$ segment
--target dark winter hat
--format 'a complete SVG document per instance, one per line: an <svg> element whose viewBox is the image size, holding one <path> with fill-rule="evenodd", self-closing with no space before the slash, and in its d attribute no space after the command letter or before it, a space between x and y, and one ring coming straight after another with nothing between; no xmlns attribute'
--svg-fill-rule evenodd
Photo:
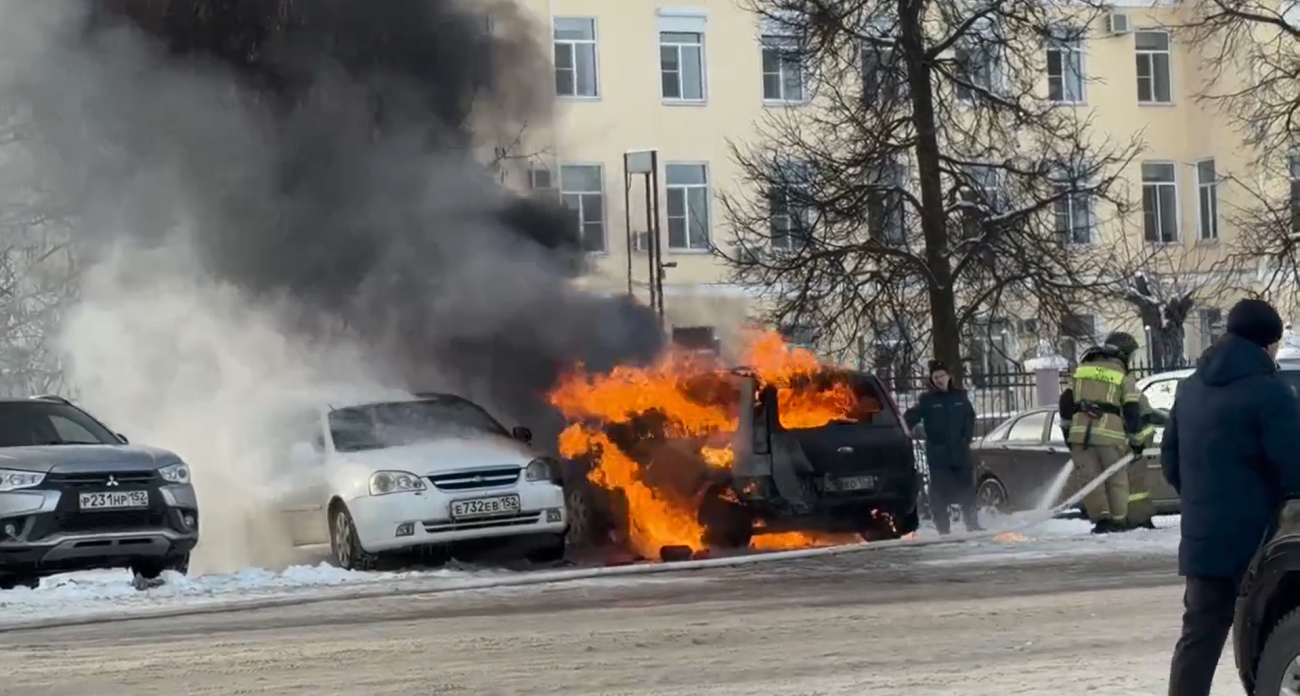
<svg viewBox="0 0 1300 696"><path fill-rule="evenodd" d="M942 371L948 371L945 363L939 360L930 360L928 364L928 374L932 376L935 372Z"/></svg>
<svg viewBox="0 0 1300 696"><path fill-rule="evenodd" d="M1283 323L1277 311L1266 301L1257 299L1243 299L1234 305L1229 311L1226 323L1226 329L1228 333L1242 338L1262 347L1266 347L1280 341L1283 335Z"/></svg>

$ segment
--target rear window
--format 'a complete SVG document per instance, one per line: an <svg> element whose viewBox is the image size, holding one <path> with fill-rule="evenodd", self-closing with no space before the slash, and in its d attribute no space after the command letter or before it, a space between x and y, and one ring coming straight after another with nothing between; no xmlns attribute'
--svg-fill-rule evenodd
<svg viewBox="0 0 1300 696"><path fill-rule="evenodd" d="M872 375L848 371L832 371L808 379L778 391L779 407L779 419L783 428L790 430L808 429L822 426L828 423L852 423L876 425L897 425L898 421L888 403L879 381Z"/></svg>

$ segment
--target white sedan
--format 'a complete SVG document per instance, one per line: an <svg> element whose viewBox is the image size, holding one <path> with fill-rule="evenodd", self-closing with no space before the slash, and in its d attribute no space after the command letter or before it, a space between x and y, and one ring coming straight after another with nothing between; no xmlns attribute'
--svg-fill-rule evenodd
<svg viewBox="0 0 1300 696"><path fill-rule="evenodd" d="M483 539L517 537L534 561L562 559L567 519L557 463L530 451L531 432L522 427L509 431L475 403L450 394L426 394L414 399L361 404L324 411L315 420L315 434L293 446L291 457L308 482L281 499L295 547L329 544L334 562L344 569L372 569L382 554Z"/></svg>

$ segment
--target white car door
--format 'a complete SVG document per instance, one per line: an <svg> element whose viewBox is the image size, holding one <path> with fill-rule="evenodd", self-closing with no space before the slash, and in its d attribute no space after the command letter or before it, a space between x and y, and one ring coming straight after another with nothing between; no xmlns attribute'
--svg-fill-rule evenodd
<svg viewBox="0 0 1300 696"><path fill-rule="evenodd" d="M294 546L306 546L329 543L328 517L326 508L331 492L328 476L329 455L324 435L323 418L318 414L313 414L311 428L294 429L307 435L291 444L286 456L286 474L282 480L284 487L279 499L280 509Z"/></svg>

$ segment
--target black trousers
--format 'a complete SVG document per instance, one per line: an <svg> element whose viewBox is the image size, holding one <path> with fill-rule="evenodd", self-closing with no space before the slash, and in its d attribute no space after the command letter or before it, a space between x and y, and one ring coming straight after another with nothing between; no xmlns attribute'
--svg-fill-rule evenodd
<svg viewBox="0 0 1300 696"><path fill-rule="evenodd" d="M969 470L937 467L930 470L929 492L931 513L938 531L947 534L950 530L950 506L960 505L964 522L968 528L978 524L975 503L975 492L972 474Z"/></svg>
<svg viewBox="0 0 1300 696"><path fill-rule="evenodd" d="M1181 634L1173 654L1168 694L1172 696L1209 696L1214 675L1233 622L1235 604L1239 587L1239 580L1216 577L1187 577L1184 598L1184 609Z"/></svg>

